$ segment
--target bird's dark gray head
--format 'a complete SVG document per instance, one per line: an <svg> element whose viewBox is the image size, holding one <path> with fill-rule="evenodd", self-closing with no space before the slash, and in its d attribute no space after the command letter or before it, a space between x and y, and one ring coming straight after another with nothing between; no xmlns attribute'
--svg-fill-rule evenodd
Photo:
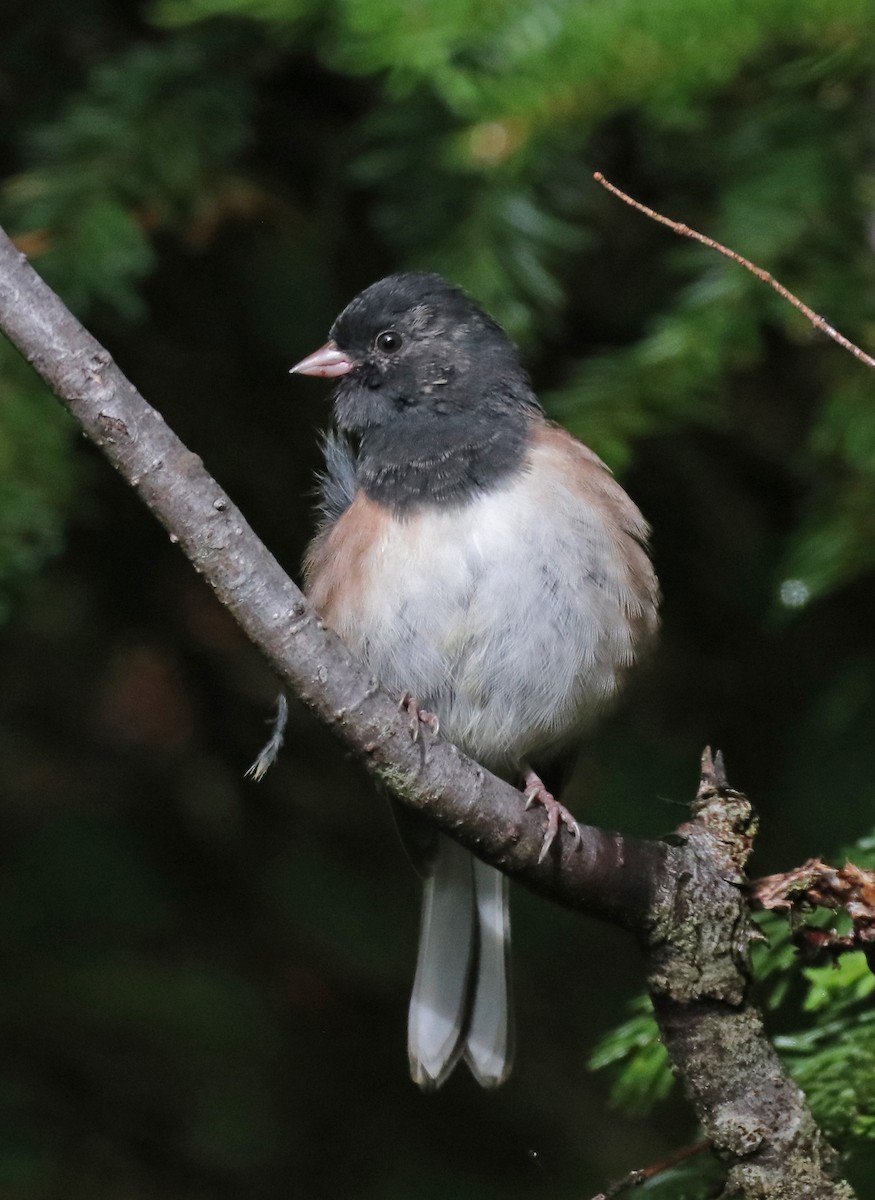
<svg viewBox="0 0 875 1200"><path fill-rule="evenodd" d="M332 326L329 343L294 369L304 373L339 376L334 403L336 427L359 443L357 469L360 482L372 497L402 509L417 501L454 502L519 467L527 429L538 406L515 347L498 324L461 291L436 274L404 273L389 276L367 288L348 305Z"/></svg>
<svg viewBox="0 0 875 1200"><path fill-rule="evenodd" d="M498 325L463 292L435 274L405 273L387 277L366 289L349 304L333 325L330 338L356 365L339 383L334 407L339 427L358 433L409 416L451 417L476 410L482 403L494 409L503 401L510 404L530 401L531 395L516 349Z"/></svg>

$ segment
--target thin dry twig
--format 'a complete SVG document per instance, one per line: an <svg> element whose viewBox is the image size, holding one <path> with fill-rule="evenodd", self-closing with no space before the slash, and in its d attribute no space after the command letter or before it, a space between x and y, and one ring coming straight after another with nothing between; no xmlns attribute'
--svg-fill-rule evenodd
<svg viewBox="0 0 875 1200"><path fill-rule="evenodd" d="M714 250L743 267L774 290L807 318L811 324L847 350L867 366L875 369L875 359L835 329L821 316L780 283L767 271L726 246L686 225L669 218L630 196L608 180L601 172L595 172L593 178L607 190L632 208L681 236L694 240Z"/></svg>
<svg viewBox="0 0 875 1200"><path fill-rule="evenodd" d="M709 1138L682 1149L662 1160L647 1167L633 1170L612 1185L604 1192L598 1194L592 1200L613 1200L627 1190L640 1186L659 1175L697 1155L711 1149L713 1144Z"/></svg>

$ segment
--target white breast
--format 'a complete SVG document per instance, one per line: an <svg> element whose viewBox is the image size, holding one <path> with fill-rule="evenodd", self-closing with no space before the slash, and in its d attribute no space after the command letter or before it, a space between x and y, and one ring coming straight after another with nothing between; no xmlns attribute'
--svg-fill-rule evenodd
<svg viewBox="0 0 875 1200"><path fill-rule="evenodd" d="M642 598L635 596L618 531L597 495L568 480L561 458L535 446L526 472L458 509L428 509L405 519L388 519L357 565L358 584L333 605L330 623L387 686L411 693L421 706L436 713L447 736L492 769L505 771L572 738L617 687L617 673L633 661L633 621L642 614Z"/></svg>

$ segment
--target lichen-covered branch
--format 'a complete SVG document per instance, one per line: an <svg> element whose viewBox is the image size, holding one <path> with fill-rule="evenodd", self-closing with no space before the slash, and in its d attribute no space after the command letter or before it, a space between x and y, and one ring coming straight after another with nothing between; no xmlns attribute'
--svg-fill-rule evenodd
<svg viewBox="0 0 875 1200"><path fill-rule="evenodd" d="M849 1200L850 1188L832 1178L833 1155L816 1128L799 1091L784 1072L747 997L747 908L740 882L752 835L749 808L707 759L697 805L677 844L634 839L584 826L581 849L562 834L542 864L539 860L544 815L526 811L521 795L442 740L411 739L409 721L390 697L323 625L230 500L113 363L108 353L86 332L0 230L0 327L73 413L85 431L152 510L287 685L327 722L374 779L403 803L422 812L480 856L555 901L607 919L635 932L647 951L652 994L670 1057L718 1154L727 1161L730 1195L771 1200Z"/></svg>
<svg viewBox="0 0 875 1200"><path fill-rule="evenodd" d="M755 820L748 799L728 787L719 756L716 763L706 751L692 820L679 830L686 839L682 869L669 875L670 884L662 895L662 927L658 918L650 940L649 984L657 1021L674 1070L699 1114L706 1137L729 1166L725 1195L783 1200L848 1200L854 1193L839 1177L837 1157L817 1128L800 1089L786 1073L765 1032L760 1013L750 999L748 948L753 935L744 887L744 869L753 843Z"/></svg>

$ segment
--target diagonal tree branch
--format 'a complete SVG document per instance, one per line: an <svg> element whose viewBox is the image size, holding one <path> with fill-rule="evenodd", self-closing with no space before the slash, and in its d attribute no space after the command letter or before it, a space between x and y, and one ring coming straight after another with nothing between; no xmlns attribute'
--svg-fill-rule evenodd
<svg viewBox="0 0 875 1200"><path fill-rule="evenodd" d="M819 1133L796 1085L787 1077L748 998L748 915L740 882L753 837L750 804L727 786L721 763L706 756L693 819L680 830L678 844L638 840L584 826L581 850L562 835L543 863L538 863L544 817L525 810L521 795L442 740L412 742L407 717L322 623L196 456L188 451L0 230L0 326L159 519L287 685L327 722L379 785L407 805L422 812L475 853L554 901L607 919L635 932L646 950L651 991L666 1046L714 1149L728 1162L728 1194L774 1200L851 1200L852 1190L836 1178L835 1156Z"/></svg>
<svg viewBox="0 0 875 1200"><path fill-rule="evenodd" d="M632 928L642 926L650 906L649 885L665 853L664 847L584 827L583 848L578 852L567 834L556 838L558 852L537 863L543 832L543 814L525 811L520 793L465 757L448 742L423 736L412 743L408 718L398 711L398 703L362 667L333 633L324 628L308 602L248 525L240 511L114 363L108 353L83 327L0 230L0 327L76 418L86 433L143 499L287 685L330 726L380 786L412 807L426 810L435 822L483 857L561 903L583 908Z"/></svg>

